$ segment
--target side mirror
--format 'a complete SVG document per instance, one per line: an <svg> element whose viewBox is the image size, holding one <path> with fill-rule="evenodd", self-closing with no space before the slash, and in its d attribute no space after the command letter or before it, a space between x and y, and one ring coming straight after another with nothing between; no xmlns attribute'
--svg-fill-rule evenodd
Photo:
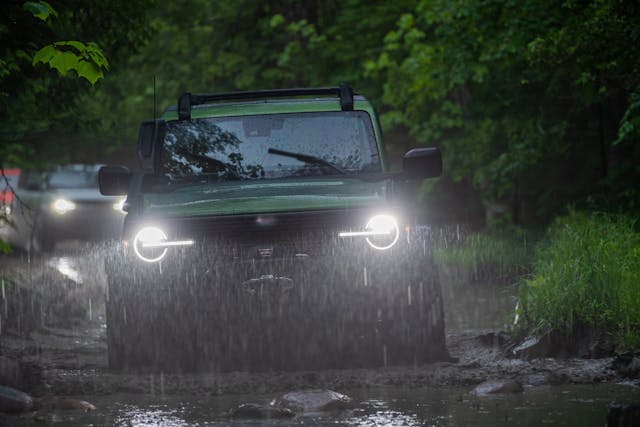
<svg viewBox="0 0 640 427"><path fill-rule="evenodd" d="M166 122L162 120L143 121L139 130L137 152L142 171L147 172L158 173L161 165L161 157L166 128Z"/></svg>
<svg viewBox="0 0 640 427"><path fill-rule="evenodd" d="M126 195L128 192L132 174L129 169L123 166L104 166L99 169L98 178L100 191L101 195L112 196Z"/></svg>
<svg viewBox="0 0 640 427"><path fill-rule="evenodd" d="M427 148L415 148L408 151L403 157L403 177L407 179L418 180L429 178L437 177L442 174L442 158L439 148L433 147L429 147Z"/></svg>

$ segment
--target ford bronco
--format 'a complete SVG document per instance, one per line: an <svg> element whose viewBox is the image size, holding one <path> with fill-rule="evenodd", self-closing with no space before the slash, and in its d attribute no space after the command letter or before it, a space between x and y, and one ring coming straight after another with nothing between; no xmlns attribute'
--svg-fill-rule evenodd
<svg viewBox="0 0 640 427"><path fill-rule="evenodd" d="M139 171L131 172L121 165L101 168L100 189L106 195L126 195L126 215L121 244L105 259L108 278L107 327L109 364L115 370L172 372L298 370L421 364L446 359L441 291L432 261L428 228L416 224L410 192L422 179L439 176L443 166L438 148L415 148L404 154L402 172L389 172L378 119L370 102L346 85L333 88L289 89L199 95L186 93L158 119L142 123L138 143Z"/></svg>

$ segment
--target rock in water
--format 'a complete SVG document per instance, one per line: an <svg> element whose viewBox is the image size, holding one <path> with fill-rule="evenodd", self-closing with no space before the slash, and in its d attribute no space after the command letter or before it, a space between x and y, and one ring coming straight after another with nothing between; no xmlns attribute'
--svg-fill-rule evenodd
<svg viewBox="0 0 640 427"><path fill-rule="evenodd" d="M79 410L84 411L95 410L96 408L94 405L86 401L73 399L59 399L56 403L55 408L65 410Z"/></svg>
<svg viewBox="0 0 640 427"><path fill-rule="evenodd" d="M290 392L283 395L271 402L271 406L286 408L296 412L319 412L346 409L351 406L352 400L349 396L330 390L315 389L306 390Z"/></svg>
<svg viewBox="0 0 640 427"><path fill-rule="evenodd" d="M79 410L84 411L95 410L96 408L94 405L86 401L76 399L57 397L44 397L40 399L39 398L38 403L41 408L52 410Z"/></svg>
<svg viewBox="0 0 640 427"><path fill-rule="evenodd" d="M229 411L229 416L233 418L269 419L274 418L289 418L295 416L295 413L289 409L268 405L252 403L245 403L247 404L242 404Z"/></svg>
<svg viewBox="0 0 640 427"><path fill-rule="evenodd" d="M482 383L475 387L472 393L478 396L483 396L491 394L508 393L518 393L523 391L523 387L519 382L512 380L490 380Z"/></svg>
<svg viewBox="0 0 640 427"><path fill-rule="evenodd" d="M609 411L607 417L607 422L606 427L637 427L640 423L640 403L630 404L615 403L609 406Z"/></svg>
<svg viewBox="0 0 640 427"><path fill-rule="evenodd" d="M611 369L615 369L619 375L629 378L640 378L640 355L632 353L625 353L617 355L610 366Z"/></svg>
<svg viewBox="0 0 640 427"><path fill-rule="evenodd" d="M33 400L28 394L10 387L0 386L0 412L11 413L17 413L26 412L32 410L34 405Z"/></svg>

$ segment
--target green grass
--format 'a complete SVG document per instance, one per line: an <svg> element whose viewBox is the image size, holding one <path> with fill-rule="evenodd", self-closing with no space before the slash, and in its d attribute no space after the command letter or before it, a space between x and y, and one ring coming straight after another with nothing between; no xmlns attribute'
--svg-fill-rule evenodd
<svg viewBox="0 0 640 427"><path fill-rule="evenodd" d="M434 250L434 257L442 271L458 280L480 282L509 282L530 270L532 247L529 235L521 229L512 227L508 229L483 233L475 233L457 241L441 244Z"/></svg>
<svg viewBox="0 0 640 427"><path fill-rule="evenodd" d="M547 232L547 236L536 252L532 277L520 282L519 302L525 325L539 332L557 330L569 333L577 326L584 326L611 334L620 346L634 348L640 347L640 237L634 220L619 216L572 213L568 216L557 219Z"/></svg>

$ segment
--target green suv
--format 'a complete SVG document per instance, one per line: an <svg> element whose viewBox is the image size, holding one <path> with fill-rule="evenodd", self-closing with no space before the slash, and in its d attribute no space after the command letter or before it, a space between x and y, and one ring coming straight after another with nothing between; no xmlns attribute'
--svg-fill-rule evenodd
<svg viewBox="0 0 640 427"><path fill-rule="evenodd" d="M172 372L298 370L421 364L446 359L441 291L432 261L428 228L415 225L410 192L422 179L441 175L442 163L438 148L412 149L403 156L403 172L389 173L377 116L370 102L343 84L335 88L291 89L180 96L177 107L167 108L161 119L142 123L138 143L140 170L134 173L119 165L101 168L100 189L106 195L127 195L122 243L105 259L108 278L107 328L109 365L115 370Z"/></svg>

